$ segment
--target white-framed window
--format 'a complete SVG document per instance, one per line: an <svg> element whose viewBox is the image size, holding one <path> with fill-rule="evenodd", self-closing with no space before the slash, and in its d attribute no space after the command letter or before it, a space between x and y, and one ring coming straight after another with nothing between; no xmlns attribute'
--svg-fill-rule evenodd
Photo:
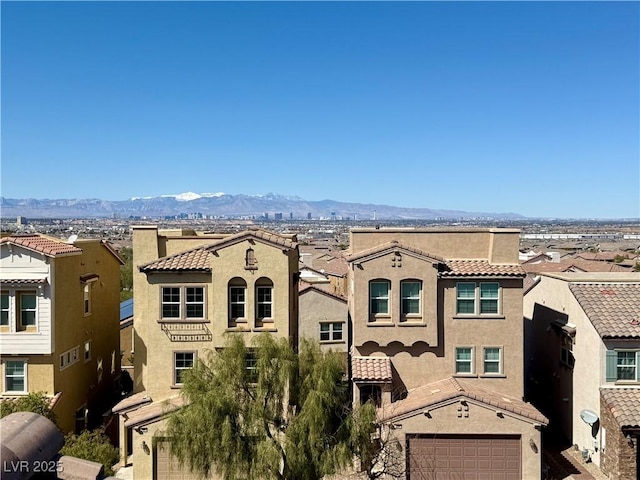
<svg viewBox="0 0 640 480"><path fill-rule="evenodd" d="M606 353L606 379L609 383L618 381L625 382L640 382L640 350L621 350L608 350Z"/></svg>
<svg viewBox="0 0 640 480"><path fill-rule="evenodd" d="M456 315L496 315L500 314L500 285L496 282L458 282L456 285Z"/></svg>
<svg viewBox="0 0 640 480"><path fill-rule="evenodd" d="M92 282L90 283L86 283L83 288L84 311L84 315L87 316L91 314L91 298Z"/></svg>
<svg viewBox="0 0 640 480"><path fill-rule="evenodd" d="M455 347L455 370L456 374L463 374L461 375L469 374L469 375L474 373L474 347Z"/></svg>
<svg viewBox="0 0 640 480"><path fill-rule="evenodd" d="M229 297L228 301L229 307L229 326L231 327L235 326L237 322L246 322L247 320L246 302L247 296L247 290L246 281L241 278L237 277L230 280L228 290L229 288Z"/></svg>
<svg viewBox="0 0 640 480"><path fill-rule="evenodd" d="M195 360L195 352L191 351L185 352L174 352L174 368L173 381L174 385L183 385L183 372L192 368L193 368Z"/></svg>
<svg viewBox="0 0 640 480"><path fill-rule="evenodd" d="M22 330L35 328L37 324L37 295L35 291L21 291L17 293L19 305L19 329Z"/></svg>
<svg viewBox="0 0 640 480"><path fill-rule="evenodd" d="M256 283L256 326L260 326L260 323L264 321L273 321L273 284L271 280L265 277L261 277Z"/></svg>
<svg viewBox="0 0 640 480"><path fill-rule="evenodd" d="M374 317L378 315L382 315L386 316L390 314L389 302L389 298L391 287L389 280L374 280L369 283L370 313L370 317Z"/></svg>
<svg viewBox="0 0 640 480"><path fill-rule="evenodd" d="M247 373L247 377L250 383L257 383L258 379L258 370L257 366L258 362L258 358L255 350L251 349L247 349L245 360L245 368Z"/></svg>
<svg viewBox="0 0 640 480"><path fill-rule="evenodd" d="M401 315L405 317L409 316L420 316L421 312L421 303L422 283L418 280L405 280L400 283L401 291Z"/></svg>
<svg viewBox="0 0 640 480"><path fill-rule="evenodd" d="M198 319L204 319L206 310L205 293L205 287L201 286L163 286L161 289L161 318L166 320L173 319L179 320Z"/></svg>
<svg viewBox="0 0 640 480"><path fill-rule="evenodd" d="M320 341L343 341L343 322L328 322L326 323L320 323Z"/></svg>
<svg viewBox="0 0 640 480"><path fill-rule="evenodd" d="M84 342L84 354L83 352L84 357L84 361L85 363L91 360L91 340Z"/></svg>
<svg viewBox="0 0 640 480"><path fill-rule="evenodd" d="M27 375L27 363L25 360L13 359L4 361L4 391L8 393L26 393L28 390Z"/></svg>
<svg viewBox="0 0 640 480"><path fill-rule="evenodd" d="M60 355L60 371L65 369L78 362L80 358L79 353L79 346L75 346L75 347L65 352Z"/></svg>
<svg viewBox="0 0 640 480"><path fill-rule="evenodd" d="M503 373L503 367L502 362L503 356L501 347L483 347L483 371L485 375L499 375Z"/></svg>

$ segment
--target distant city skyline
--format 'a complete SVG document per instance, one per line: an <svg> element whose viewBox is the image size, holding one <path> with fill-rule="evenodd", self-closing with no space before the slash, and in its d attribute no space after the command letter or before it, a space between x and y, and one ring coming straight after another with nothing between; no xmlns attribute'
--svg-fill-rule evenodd
<svg viewBox="0 0 640 480"><path fill-rule="evenodd" d="M184 193L279 194L319 200L479 212L514 212L531 218L640 218L640 3L630 2L65 2L2 2L2 133L1 196L8 198L96 198L113 201Z"/></svg>

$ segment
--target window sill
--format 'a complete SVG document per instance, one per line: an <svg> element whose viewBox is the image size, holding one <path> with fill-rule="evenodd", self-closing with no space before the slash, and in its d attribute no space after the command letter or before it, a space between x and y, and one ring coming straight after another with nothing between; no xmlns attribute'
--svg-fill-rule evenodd
<svg viewBox="0 0 640 480"><path fill-rule="evenodd" d="M506 318L504 315L490 314L457 314L452 317L455 320L464 320L468 319L477 320L502 320Z"/></svg>
<svg viewBox="0 0 640 480"><path fill-rule="evenodd" d="M458 378L478 378L478 376L477 374L469 373L455 373L453 376L453 377Z"/></svg>
<svg viewBox="0 0 640 480"><path fill-rule="evenodd" d="M320 340L320 344L324 345L331 344L343 344L346 342L343 340Z"/></svg>
<svg viewBox="0 0 640 480"><path fill-rule="evenodd" d="M276 332L278 331L276 327L256 327L252 329L255 332Z"/></svg>
<svg viewBox="0 0 640 480"><path fill-rule="evenodd" d="M369 322L366 327L392 327L396 325L390 320L386 320L384 321L379 321Z"/></svg>
<svg viewBox="0 0 640 480"><path fill-rule="evenodd" d="M252 330L246 325L241 325L243 326L230 327L226 328L225 331L226 332L249 332Z"/></svg>
<svg viewBox="0 0 640 480"><path fill-rule="evenodd" d="M25 396L29 395L29 392L19 391L6 391L2 392L2 395L7 396Z"/></svg>
<svg viewBox="0 0 640 480"><path fill-rule="evenodd" d="M159 319L158 318L157 323L163 324L163 323L186 324L196 324L211 323L211 321L207 319L194 319L188 318L190 319L178 318L174 318L172 319Z"/></svg>
<svg viewBox="0 0 640 480"><path fill-rule="evenodd" d="M400 327L426 327L426 323L422 321L414 321L404 320L406 321L402 321L397 325Z"/></svg>
<svg viewBox="0 0 640 480"><path fill-rule="evenodd" d="M179 390L183 388L183 385L181 384L179 385L172 385L171 384L170 389L175 390Z"/></svg>
<svg viewBox="0 0 640 480"><path fill-rule="evenodd" d="M483 374L478 377L482 378L507 378L505 374Z"/></svg>
<svg viewBox="0 0 640 480"><path fill-rule="evenodd" d="M634 380L617 380L613 383L616 385L626 386L631 385L639 385L640 383L640 381Z"/></svg>

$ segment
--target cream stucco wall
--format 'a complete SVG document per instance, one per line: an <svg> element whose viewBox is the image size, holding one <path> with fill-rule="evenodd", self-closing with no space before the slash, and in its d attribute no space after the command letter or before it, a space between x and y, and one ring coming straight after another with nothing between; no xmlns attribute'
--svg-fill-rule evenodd
<svg viewBox="0 0 640 480"><path fill-rule="evenodd" d="M542 454L541 435L540 426L528 419L502 411L500 418L496 413L496 409L485 405L467 400L468 411L460 416L458 409L460 401L451 401L435 408L429 409L429 416L425 415L421 410L393 421L395 429L391 430L405 449L407 445L407 435L416 434L436 435L441 434L480 435L519 435L521 442L521 466L523 479L541 479Z"/></svg>
<svg viewBox="0 0 640 480"><path fill-rule="evenodd" d="M348 328L348 309L346 300L342 300L334 296L323 293L313 289L307 289L300 294L299 301L299 326L300 338L306 338L315 340L321 342L321 350L332 350L338 352L347 352ZM320 323L342 322L342 341L321 341L320 336Z"/></svg>

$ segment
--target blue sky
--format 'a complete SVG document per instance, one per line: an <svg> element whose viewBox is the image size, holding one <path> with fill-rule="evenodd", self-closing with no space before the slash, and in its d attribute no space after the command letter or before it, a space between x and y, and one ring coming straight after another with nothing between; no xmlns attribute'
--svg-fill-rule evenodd
<svg viewBox="0 0 640 480"><path fill-rule="evenodd" d="M303 198L485 212L514 212L533 217L640 218L640 29L639 2L1 2L2 40L2 196L10 198L98 198L109 200L187 192L280 193Z"/></svg>

